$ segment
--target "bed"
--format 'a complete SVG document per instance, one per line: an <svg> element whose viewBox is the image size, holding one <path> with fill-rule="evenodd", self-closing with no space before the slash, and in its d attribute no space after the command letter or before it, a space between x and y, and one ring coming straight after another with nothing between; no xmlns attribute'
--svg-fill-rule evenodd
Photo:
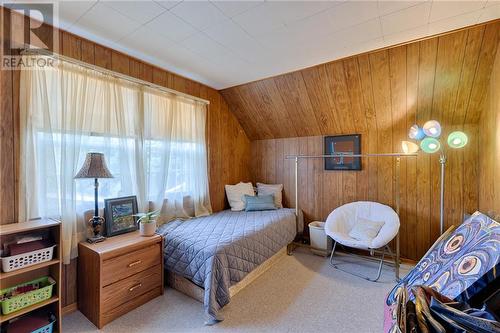
<svg viewBox="0 0 500 333"><path fill-rule="evenodd" d="M297 233L297 220L293 209L284 208L279 210L247 212L235 212L227 210L207 216L184 221L173 221L162 226L157 230L164 238L164 261L168 279L180 283L179 278L187 279L203 290L203 298L204 310L207 317L207 324L212 324L224 319L218 311L229 302L235 288L242 289L238 283L243 281L249 274L256 276L254 270L261 271L269 266L269 262L275 260L294 239Z"/></svg>

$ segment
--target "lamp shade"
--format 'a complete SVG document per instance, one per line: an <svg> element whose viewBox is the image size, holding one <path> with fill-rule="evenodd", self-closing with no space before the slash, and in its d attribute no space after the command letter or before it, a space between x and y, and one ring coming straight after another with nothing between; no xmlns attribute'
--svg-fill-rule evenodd
<svg viewBox="0 0 500 333"><path fill-rule="evenodd" d="M428 121L424 124L423 129L424 133L429 137L437 138L440 136L441 132L441 126L439 122L435 120L432 120Z"/></svg>
<svg viewBox="0 0 500 333"><path fill-rule="evenodd" d="M422 128L415 124L416 125L411 126L409 131L408 136L410 139L417 140L422 140L425 136L425 134Z"/></svg>
<svg viewBox="0 0 500 333"><path fill-rule="evenodd" d="M467 135L463 132L459 131L455 131L451 133L450 133L447 140L448 144L451 148L460 148L464 147L467 143L468 139Z"/></svg>
<svg viewBox="0 0 500 333"><path fill-rule="evenodd" d="M419 150L419 146L416 144L410 141L402 141L402 149L405 154L411 154L415 153Z"/></svg>
<svg viewBox="0 0 500 333"><path fill-rule="evenodd" d="M92 153L87 153L86 158L83 165L80 170L74 178L114 178L110 172L107 167L105 160L104 154L100 153L90 152Z"/></svg>
<svg viewBox="0 0 500 333"><path fill-rule="evenodd" d="M427 137L421 141L420 146L423 151L427 153L434 153L440 150L440 143L437 139L429 137Z"/></svg>

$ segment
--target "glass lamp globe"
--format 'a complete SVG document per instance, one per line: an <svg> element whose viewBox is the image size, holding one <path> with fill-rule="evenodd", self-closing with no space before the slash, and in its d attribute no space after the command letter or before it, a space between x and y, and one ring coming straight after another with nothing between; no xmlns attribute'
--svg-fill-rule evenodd
<svg viewBox="0 0 500 333"><path fill-rule="evenodd" d="M451 133L450 133L447 140L448 145L452 148L458 149L464 147L468 142L468 138L466 134L464 132L460 131L455 131Z"/></svg>
<svg viewBox="0 0 500 333"><path fill-rule="evenodd" d="M409 131L408 136L410 139L417 140L422 140L425 136L425 134L422 128L415 124L416 125L411 126Z"/></svg>
<svg viewBox="0 0 500 333"><path fill-rule="evenodd" d="M431 137L427 137L421 141L420 146L423 151L427 153L434 153L440 150L440 142L436 139Z"/></svg>
<svg viewBox="0 0 500 333"><path fill-rule="evenodd" d="M424 124L423 129L424 132L428 137L437 138L440 136L441 132L441 126L439 122L434 120L429 120L431 121L428 121Z"/></svg>
<svg viewBox="0 0 500 333"><path fill-rule="evenodd" d="M419 149L419 146L416 144L412 142L408 141L402 141L402 149L405 154L412 154L416 153Z"/></svg>

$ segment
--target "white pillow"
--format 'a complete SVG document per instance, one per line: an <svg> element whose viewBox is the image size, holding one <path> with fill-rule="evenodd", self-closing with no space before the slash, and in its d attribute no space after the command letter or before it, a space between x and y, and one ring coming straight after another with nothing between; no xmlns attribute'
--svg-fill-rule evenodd
<svg viewBox="0 0 500 333"><path fill-rule="evenodd" d="M251 196L255 196L254 188L251 182L247 183L241 182L235 185L225 185L225 189L228 200L232 211L241 211L245 209L244 195L248 195Z"/></svg>
<svg viewBox="0 0 500 333"><path fill-rule="evenodd" d="M355 225L353 229L349 232L349 236L357 240L364 241L371 241L376 237L383 226L385 222L377 221L373 221L362 217L358 217Z"/></svg>
<svg viewBox="0 0 500 333"><path fill-rule="evenodd" d="M282 196L283 184L269 184L257 183L257 192L258 196L269 195L274 195L274 202L276 207L279 208L283 208L282 201Z"/></svg>

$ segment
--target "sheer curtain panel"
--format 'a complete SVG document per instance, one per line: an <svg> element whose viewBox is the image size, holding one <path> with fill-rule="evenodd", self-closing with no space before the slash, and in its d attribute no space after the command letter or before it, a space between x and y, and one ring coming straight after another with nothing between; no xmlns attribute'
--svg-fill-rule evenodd
<svg viewBox="0 0 500 333"><path fill-rule="evenodd" d="M211 210L208 190L207 157L205 137L206 115L206 105L200 102L155 90L67 62L57 61L55 67L47 67L21 71L20 90L21 153L20 168L20 220L26 220L39 217L61 216L63 225L63 254L65 263L76 256L78 242L86 237L87 227L82 214L93 207L93 180L73 180L83 162L87 152L104 152L110 170L114 178L100 181L100 199L133 195L137 195L140 211L147 211L152 204L162 212L161 221L167 221L174 218L186 218L209 214Z"/></svg>

